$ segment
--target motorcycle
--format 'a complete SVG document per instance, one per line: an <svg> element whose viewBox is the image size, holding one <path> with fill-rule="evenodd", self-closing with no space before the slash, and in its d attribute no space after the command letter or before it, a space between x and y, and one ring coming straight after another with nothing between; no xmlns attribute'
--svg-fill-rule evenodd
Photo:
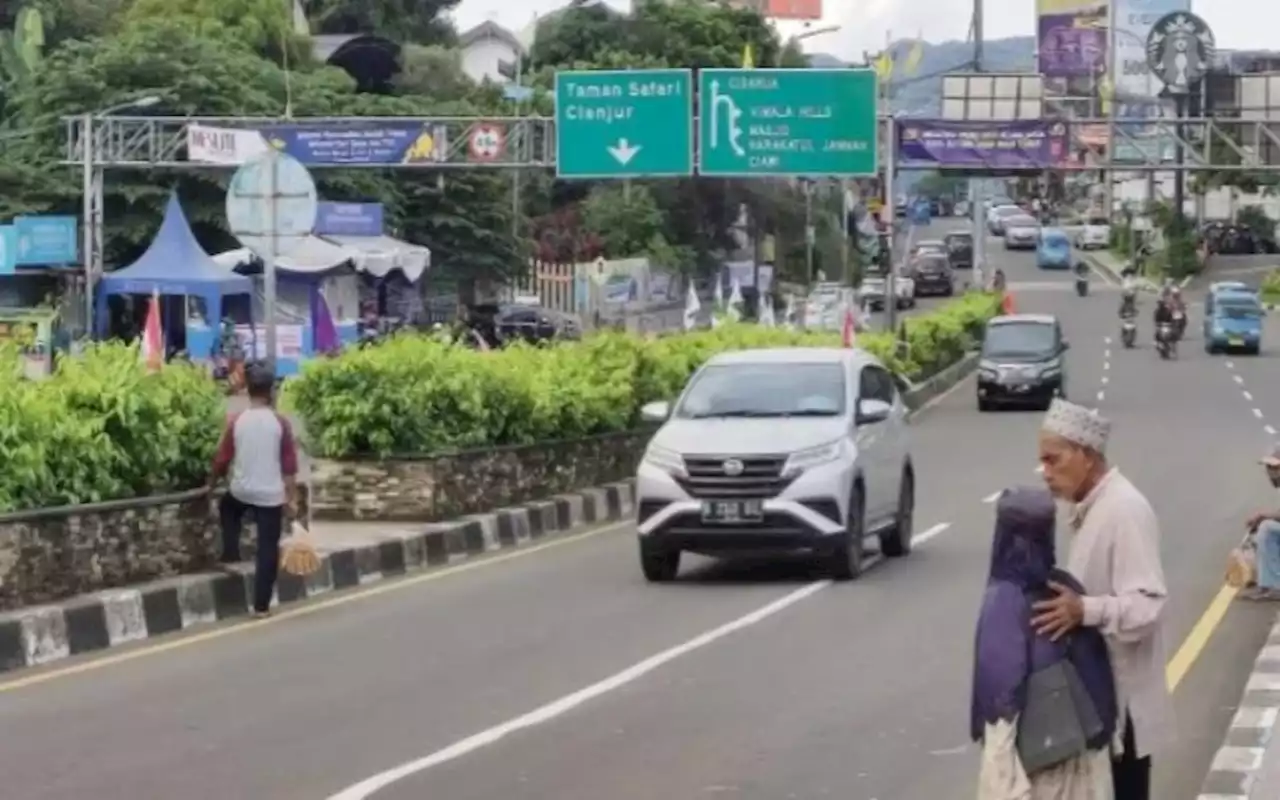
<svg viewBox="0 0 1280 800"><path fill-rule="evenodd" d="M1157 327L1156 340L1158 353L1162 359L1171 359L1176 353L1176 340L1174 336L1174 329L1172 325L1168 323L1162 323Z"/></svg>
<svg viewBox="0 0 1280 800"><path fill-rule="evenodd" d="M1184 337L1187 324L1185 312L1176 309L1173 313L1174 324L1173 322L1173 332L1175 341L1181 341Z"/></svg>
<svg viewBox="0 0 1280 800"><path fill-rule="evenodd" d="M1088 295L1089 287L1087 279L1083 277L1078 277L1075 284L1078 297L1084 297Z"/></svg>
<svg viewBox="0 0 1280 800"><path fill-rule="evenodd" d="M1127 349L1131 349L1135 347L1136 343L1137 327L1135 320L1131 317L1126 317L1122 319L1121 337L1123 346Z"/></svg>

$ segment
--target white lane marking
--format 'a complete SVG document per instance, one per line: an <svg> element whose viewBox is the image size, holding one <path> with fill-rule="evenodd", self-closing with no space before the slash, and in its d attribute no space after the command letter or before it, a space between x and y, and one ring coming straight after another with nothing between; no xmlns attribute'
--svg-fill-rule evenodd
<svg viewBox="0 0 1280 800"><path fill-rule="evenodd" d="M1104 362L1105 360L1108 364L1111 357L1111 353L1110 349L1107 349L1104 353Z"/></svg>
<svg viewBox="0 0 1280 800"><path fill-rule="evenodd" d="M990 504L996 502L1000 497L1003 491L998 491L989 495L983 499L983 503Z"/></svg>
<svg viewBox="0 0 1280 800"><path fill-rule="evenodd" d="M1233 378L1236 383L1243 386L1244 379L1239 375L1234 375Z"/></svg>
<svg viewBox="0 0 1280 800"><path fill-rule="evenodd" d="M1257 408L1253 408L1252 411L1255 417L1259 419L1263 419L1263 412Z"/></svg>
<svg viewBox="0 0 1280 800"><path fill-rule="evenodd" d="M1101 377L1101 382L1105 387L1109 382L1109 376L1105 375Z"/></svg>
<svg viewBox="0 0 1280 800"><path fill-rule="evenodd" d="M773 616L830 586L830 581L824 580L809 584L769 604L676 646L641 661L603 680L551 702L526 714L499 724L419 759L380 773L330 796L327 800L365 800L390 785L493 744L513 733L538 726L557 718L592 700L630 684L672 661ZM924 544L948 529L951 523L939 523L913 537L913 544Z"/></svg>
<svg viewBox="0 0 1280 800"><path fill-rule="evenodd" d="M1233 361L1228 360L1225 363L1226 368L1230 370L1235 368L1233 367L1235 366Z"/></svg>
<svg viewBox="0 0 1280 800"><path fill-rule="evenodd" d="M1252 394L1247 390L1242 392L1243 397L1248 401L1252 402L1253 398Z"/></svg>
<svg viewBox="0 0 1280 800"><path fill-rule="evenodd" d="M1264 429L1267 434L1271 436L1276 436L1277 432L1275 428L1268 424Z"/></svg>
<svg viewBox="0 0 1280 800"><path fill-rule="evenodd" d="M1104 401L1105 393L1102 389L1097 394L1097 401L1100 402Z"/></svg>
<svg viewBox="0 0 1280 800"><path fill-rule="evenodd" d="M1112 338L1108 336L1104 338L1104 344L1109 346L1112 342Z"/></svg>

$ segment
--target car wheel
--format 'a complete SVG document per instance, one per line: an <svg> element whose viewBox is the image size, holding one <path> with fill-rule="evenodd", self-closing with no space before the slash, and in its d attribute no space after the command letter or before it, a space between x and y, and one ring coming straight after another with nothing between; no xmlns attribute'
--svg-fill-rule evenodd
<svg viewBox="0 0 1280 800"><path fill-rule="evenodd" d="M640 556L642 571L648 582L663 583L672 581L678 576L681 555L681 551L668 549L642 541L640 545Z"/></svg>
<svg viewBox="0 0 1280 800"><path fill-rule="evenodd" d="M1260 345L1256 345L1246 348L1246 354L1256 356L1260 354Z"/></svg>
<svg viewBox="0 0 1280 800"><path fill-rule="evenodd" d="M978 398L977 403L978 411L985 413L993 410L993 405L990 400L983 398Z"/></svg>
<svg viewBox="0 0 1280 800"><path fill-rule="evenodd" d="M1210 355L1214 355L1216 349L1210 340L1206 340L1204 344L1204 349L1205 353Z"/></svg>
<svg viewBox="0 0 1280 800"><path fill-rule="evenodd" d="M850 495L848 512L846 518L846 529L839 544L829 556L828 570L834 580L841 581L855 580L861 574L863 565L863 541L865 507L863 489L859 486L855 486Z"/></svg>
<svg viewBox="0 0 1280 800"><path fill-rule="evenodd" d="M911 468L905 467L902 476L897 511L893 527L880 536L880 547L883 554L889 557L902 557L910 553L914 528L914 476Z"/></svg>

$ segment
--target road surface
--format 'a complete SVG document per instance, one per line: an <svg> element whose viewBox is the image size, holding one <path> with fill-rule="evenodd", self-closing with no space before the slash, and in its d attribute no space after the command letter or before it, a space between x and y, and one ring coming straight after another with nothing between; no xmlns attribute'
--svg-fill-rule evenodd
<svg viewBox="0 0 1280 800"><path fill-rule="evenodd" d="M430 573L332 600L314 613L289 612L268 623L247 623L16 676L0 684L0 796L17 800L136 800L143 798L287 800L495 800L651 800L661 798L928 800L972 796L977 752L967 739L972 637L988 559L994 494L1013 484L1034 484L1036 413L978 414L968 381L919 419L914 430L919 486L917 533L928 537L908 559L878 563L859 582L827 585L803 563L726 565L696 560L676 585L647 585L638 571L633 533L625 525L449 573ZM1167 620L1181 741L1157 761L1155 798L1181 800L1195 797L1274 611L1238 603L1190 635L1219 592L1224 559L1248 513L1274 501L1255 463L1267 444L1266 424L1280 418L1280 366L1275 355L1233 359L1204 356L1195 330L1179 361L1160 362L1148 345L1126 352L1112 345L1119 296L1104 289L1077 299L1065 274L1037 274L1029 257L996 251L1021 310L1058 313L1070 339L1068 392L1078 401L1098 404L1115 423L1111 456L1150 497L1164 524L1164 558L1172 597ZM388 784L376 794L345 790L380 774Z"/></svg>

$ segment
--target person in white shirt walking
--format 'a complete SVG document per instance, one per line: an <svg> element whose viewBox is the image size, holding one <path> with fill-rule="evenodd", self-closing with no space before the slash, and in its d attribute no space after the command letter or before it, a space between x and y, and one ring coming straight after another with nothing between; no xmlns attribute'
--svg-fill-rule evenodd
<svg viewBox="0 0 1280 800"><path fill-rule="evenodd" d="M1056 497L1071 504L1071 526L1074 532L1066 568L1085 587L1083 596L1063 586L1054 586L1055 598L1035 604L1032 623L1038 632L1058 639L1080 626L1100 629L1107 641L1115 674L1119 714L1113 769L1115 800L1149 800L1151 757L1167 743L1173 723L1171 701L1165 677L1163 618L1167 592L1161 561L1159 524L1153 509L1141 492L1117 469L1108 465L1105 453L1111 423L1092 409L1055 399L1044 421L1039 438L1039 457L1046 483Z"/></svg>

